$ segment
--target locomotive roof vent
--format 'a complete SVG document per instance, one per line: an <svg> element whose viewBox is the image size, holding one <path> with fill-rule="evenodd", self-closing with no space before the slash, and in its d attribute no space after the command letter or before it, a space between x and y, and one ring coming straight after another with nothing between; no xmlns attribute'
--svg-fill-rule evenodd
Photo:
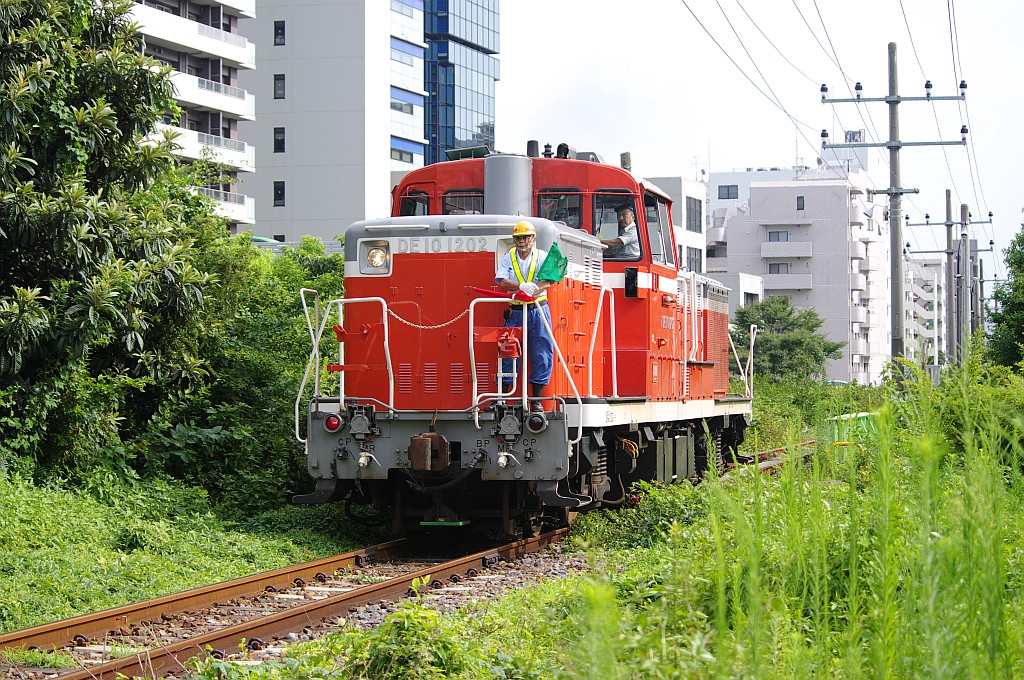
<svg viewBox="0 0 1024 680"><path fill-rule="evenodd" d="M469 147L448 149L444 152L448 161L475 158L484 158L492 153L487 146L480 146L476 147Z"/></svg>

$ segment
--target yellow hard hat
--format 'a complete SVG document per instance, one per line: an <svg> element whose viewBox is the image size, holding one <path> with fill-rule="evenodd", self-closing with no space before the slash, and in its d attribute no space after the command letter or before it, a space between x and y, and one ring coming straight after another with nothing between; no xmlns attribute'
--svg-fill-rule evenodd
<svg viewBox="0 0 1024 680"><path fill-rule="evenodd" d="M527 221L520 221L515 226L512 233L513 237L536 235L536 230L533 224Z"/></svg>

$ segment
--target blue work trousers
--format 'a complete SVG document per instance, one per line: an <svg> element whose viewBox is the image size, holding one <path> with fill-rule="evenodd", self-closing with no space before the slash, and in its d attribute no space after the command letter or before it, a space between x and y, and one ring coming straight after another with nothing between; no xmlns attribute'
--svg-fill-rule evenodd
<svg viewBox="0 0 1024 680"><path fill-rule="evenodd" d="M554 348L553 341L547 330L551 323L550 312L547 305L528 304L527 348L528 356L528 381L532 384L545 385L549 383L552 371ZM515 306L510 309L510 314L505 323L505 327L522 327L523 306ZM510 373L513 369L513 359L502 359L502 373ZM542 319L541 314L547 321L547 327Z"/></svg>

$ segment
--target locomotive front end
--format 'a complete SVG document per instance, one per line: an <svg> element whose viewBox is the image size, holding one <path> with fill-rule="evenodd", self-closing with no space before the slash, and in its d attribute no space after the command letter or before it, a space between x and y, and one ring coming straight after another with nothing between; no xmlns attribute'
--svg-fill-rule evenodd
<svg viewBox="0 0 1024 680"><path fill-rule="evenodd" d="M577 394L583 375L563 374L540 396L527 389L527 329L504 327L511 300L494 286L496 261L512 246L511 229L520 216L447 215L359 222L346 232L346 295L340 300L319 300L311 290L304 295L314 349L305 382L315 395L306 403L305 423L296 422L296 435L305 441L308 472L318 482L314 493L296 497L296 502L319 503L347 497L350 502L372 504L396 532L425 526L456 525L491 519L512 535L534 528L543 510L557 513L591 502L591 497L570 491L565 481L571 472L590 467L580 435L579 412L562 394ZM594 239L545 220L534 219L541 248L560 240L570 260L581 261L583 250L599 251ZM337 379L337 392L322 395L320 385L331 380L320 372L324 368ZM551 305L570 304L558 290L551 290ZM337 357L318 356L336 340ZM557 337L575 331L568 328L545 328ZM503 371L502 359L515 359L509 372Z"/></svg>

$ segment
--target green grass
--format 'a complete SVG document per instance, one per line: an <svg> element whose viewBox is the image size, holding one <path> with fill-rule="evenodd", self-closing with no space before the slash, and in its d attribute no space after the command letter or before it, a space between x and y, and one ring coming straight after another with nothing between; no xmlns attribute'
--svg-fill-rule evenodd
<svg viewBox="0 0 1024 680"><path fill-rule="evenodd" d="M0 633L154 597L345 551L375 542L383 536L353 530L338 506L289 508L256 518L244 525L226 524L206 509L204 497L171 487L124 493L116 502L100 502L85 494L57 488L41 489L16 476L0 477L0 617Z"/></svg>
<svg viewBox="0 0 1024 680"><path fill-rule="evenodd" d="M1020 595L1024 581L1024 474L1023 381L1013 374L970 366L946 377L941 390L914 373L892 388L877 417L875 432L847 446L831 446L824 419L844 411L863 412L864 401L830 397L811 404L772 393L758 432L764 449L814 433L819 444L812 464L798 465L795 446L788 464L772 478L747 469L697 488L643 486L637 507L583 517L573 526L576 539L593 555L594 573L540 586L457 616L439 617L410 607L374 633L337 635L310 645L278 666L259 668L204 667L203 677L375 677L370 669L398 678L607 678L1020 677L1024 666L1024 604ZM765 416L773 412L792 416L785 429ZM423 635L442 644L425 645Z"/></svg>
<svg viewBox="0 0 1024 680"><path fill-rule="evenodd" d="M38 649L10 648L0 650L0 659L4 662L22 667L39 668L66 668L75 667L79 664L74 657L58 650L46 651Z"/></svg>

